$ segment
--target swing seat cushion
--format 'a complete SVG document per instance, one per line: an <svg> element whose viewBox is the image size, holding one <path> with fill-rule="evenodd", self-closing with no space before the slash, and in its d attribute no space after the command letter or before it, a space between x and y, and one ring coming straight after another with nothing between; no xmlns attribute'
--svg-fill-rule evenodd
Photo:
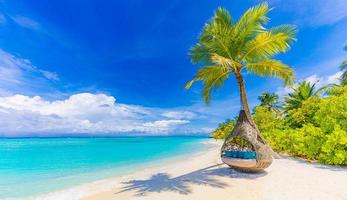
<svg viewBox="0 0 347 200"><path fill-rule="evenodd" d="M254 151L240 151L234 150L230 150L228 151L224 151L224 156L232 158L247 159L256 159L256 152Z"/></svg>

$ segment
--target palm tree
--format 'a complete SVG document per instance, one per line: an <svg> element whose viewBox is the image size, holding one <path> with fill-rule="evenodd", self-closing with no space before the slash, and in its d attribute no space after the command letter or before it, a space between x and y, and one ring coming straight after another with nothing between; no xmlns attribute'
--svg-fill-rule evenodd
<svg viewBox="0 0 347 200"><path fill-rule="evenodd" d="M276 110L277 112L280 107L279 104L279 97L278 95L274 93L265 92L260 96L258 97L258 101L259 99L261 103L260 106L262 106L266 107L271 111Z"/></svg>
<svg viewBox="0 0 347 200"><path fill-rule="evenodd" d="M345 60L340 66L340 68L343 72L341 79L341 85L347 85L347 60ZM347 52L347 44L344 48Z"/></svg>
<svg viewBox="0 0 347 200"><path fill-rule="evenodd" d="M316 86L317 82L316 82L312 84L311 83L306 81L303 81L299 83L297 87L291 89L294 90L288 94L289 95L285 97L284 103L285 102L284 110L287 112L294 109L300 108L303 102L313 97L318 96L323 92L330 86L321 87L323 88L316 89Z"/></svg>
<svg viewBox="0 0 347 200"><path fill-rule="evenodd" d="M246 70L250 73L262 76L271 77L276 77L284 80L285 85L289 85L293 83L294 73L292 69L278 60L272 59L272 57L279 53L287 52L290 47L291 43L295 41L296 28L290 25L282 25L268 29L264 27L270 19L266 16L270 9L267 3L263 3L247 10L237 22L233 21L231 16L227 10L223 8L218 8L212 18L204 27L197 43L191 49L189 54L193 64L201 64L203 65L198 71L194 78L186 84L186 89L189 89L195 81L202 81L203 84L202 95L206 103L209 103L211 99L211 90L220 88L223 84L230 76L231 74L235 75L239 88L242 110L244 110L248 119L256 129L256 126L251 116L245 88L245 84L242 72Z"/></svg>

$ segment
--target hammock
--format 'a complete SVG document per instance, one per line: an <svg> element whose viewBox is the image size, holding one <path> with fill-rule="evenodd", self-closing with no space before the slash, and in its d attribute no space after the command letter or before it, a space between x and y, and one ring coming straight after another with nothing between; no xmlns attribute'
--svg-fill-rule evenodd
<svg viewBox="0 0 347 200"><path fill-rule="evenodd" d="M221 152L221 158L224 163L237 170L249 172L257 172L262 170L266 168L271 165L272 161L272 151L265 140L257 134L257 130L249 121L244 110L241 110L239 114L238 120L234 128L231 132L226 138L222 147Z"/></svg>

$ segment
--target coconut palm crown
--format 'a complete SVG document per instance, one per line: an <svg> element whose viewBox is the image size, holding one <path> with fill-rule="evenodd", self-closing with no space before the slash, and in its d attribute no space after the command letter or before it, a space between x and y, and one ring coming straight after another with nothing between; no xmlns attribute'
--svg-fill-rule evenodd
<svg viewBox="0 0 347 200"><path fill-rule="evenodd" d="M326 91L330 86L325 86L317 89L315 85L319 82L311 83L307 81L302 81L294 88L292 88L292 92L289 93L285 98L285 103L284 110L287 112L294 109L300 108L303 102L313 97L316 97L320 95Z"/></svg>
<svg viewBox="0 0 347 200"><path fill-rule="evenodd" d="M268 29L264 27L270 19L266 16L270 10L267 3L262 3L247 10L238 21L234 21L228 11L223 8L218 8L215 12L214 16L208 21L204 27L197 43L191 49L189 53L193 64L201 64L202 66L198 71L194 78L186 84L186 89L189 89L195 81L202 81L203 84L202 95L206 103L209 103L211 99L211 90L220 88L223 84L225 80L229 78L231 74L235 75L240 90L241 104L242 108L246 113L248 119L253 122L251 117L245 90L245 85L242 72L246 70L250 73L262 76L271 77L276 77L284 80L285 85L289 85L293 83L294 73L292 69L278 60L272 58L279 53L283 53L288 51L291 44L295 41L296 29L293 25L281 25Z"/></svg>
<svg viewBox="0 0 347 200"><path fill-rule="evenodd" d="M265 107L272 111L273 110L278 111L279 107L280 109L279 101L279 97L278 95L274 93L265 92L261 94L262 95L258 97L258 100L261 102L260 105L261 106Z"/></svg>

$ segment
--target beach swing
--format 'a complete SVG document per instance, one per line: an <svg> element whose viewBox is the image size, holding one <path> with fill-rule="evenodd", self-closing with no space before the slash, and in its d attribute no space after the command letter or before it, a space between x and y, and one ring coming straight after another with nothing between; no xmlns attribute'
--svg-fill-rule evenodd
<svg viewBox="0 0 347 200"><path fill-rule="evenodd" d="M244 110L241 110L236 124L234 128L228 136L227 136L221 149L221 158L224 163L237 170L248 172L256 172L261 171L271 165L272 161L272 151L265 140L259 136L258 131L249 121Z"/></svg>

